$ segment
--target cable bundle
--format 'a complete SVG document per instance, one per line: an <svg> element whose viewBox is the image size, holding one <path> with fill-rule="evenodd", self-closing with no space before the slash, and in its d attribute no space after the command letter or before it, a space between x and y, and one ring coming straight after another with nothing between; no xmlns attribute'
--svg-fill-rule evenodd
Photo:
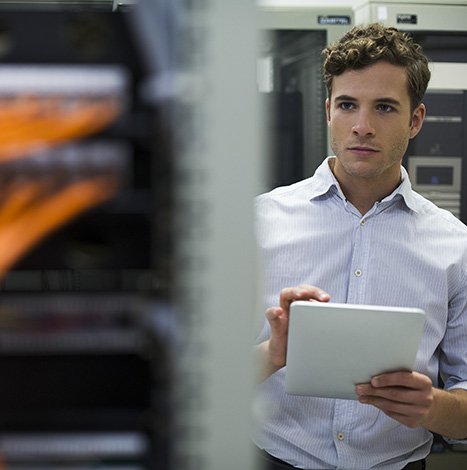
<svg viewBox="0 0 467 470"><path fill-rule="evenodd" d="M114 96L97 97L93 96L27 95L0 97L0 279L20 258L49 234L81 213L112 198L116 193L119 183L118 171L111 167L101 167L96 171L84 161L77 164L69 161L57 162L52 167L44 166L49 149L57 148L100 132L116 120L121 111L120 100Z"/></svg>

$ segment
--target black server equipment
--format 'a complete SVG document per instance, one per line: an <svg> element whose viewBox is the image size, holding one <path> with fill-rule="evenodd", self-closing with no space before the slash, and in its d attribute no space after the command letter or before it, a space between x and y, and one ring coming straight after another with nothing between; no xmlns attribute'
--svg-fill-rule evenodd
<svg viewBox="0 0 467 470"><path fill-rule="evenodd" d="M6 2L0 10L0 372L3 379L0 389L0 465L10 469L75 468L163 469L168 467L170 407L170 314L167 307L171 289L170 193L172 136L166 101L162 106L142 91L156 69L139 41L135 25L126 9L113 10L104 2L69 2L66 8L17 7Z"/></svg>

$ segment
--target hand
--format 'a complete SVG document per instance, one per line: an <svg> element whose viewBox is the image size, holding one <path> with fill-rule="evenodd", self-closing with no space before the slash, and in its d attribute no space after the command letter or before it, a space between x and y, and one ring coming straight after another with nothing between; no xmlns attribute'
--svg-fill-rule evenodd
<svg viewBox="0 0 467 470"><path fill-rule="evenodd" d="M415 428L423 425L429 418L434 402L434 389L430 378L417 372L396 372L373 377L370 384L360 384L356 386L356 392L359 396L359 402L362 403L372 405L384 412L388 416L410 428Z"/></svg>
<svg viewBox="0 0 467 470"><path fill-rule="evenodd" d="M286 288L281 291L280 296L280 307L270 307L266 312L266 317L271 327L271 335L268 344L269 359L276 370L286 365L287 342L289 319L290 305L293 301L302 300L318 301L325 302L329 301L330 296L320 288L308 285L300 285L302 286L291 288Z"/></svg>

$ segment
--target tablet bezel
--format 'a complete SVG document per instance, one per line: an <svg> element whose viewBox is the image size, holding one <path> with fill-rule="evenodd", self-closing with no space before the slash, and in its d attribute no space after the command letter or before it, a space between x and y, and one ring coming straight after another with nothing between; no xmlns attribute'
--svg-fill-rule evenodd
<svg viewBox="0 0 467 470"><path fill-rule="evenodd" d="M296 301L291 304L290 311L286 368L285 391L291 395L311 396L327 398L356 399L355 386L359 383L368 383L373 376L383 373L404 370L413 370L425 320L425 313L422 309L410 308L327 303L312 301Z"/></svg>

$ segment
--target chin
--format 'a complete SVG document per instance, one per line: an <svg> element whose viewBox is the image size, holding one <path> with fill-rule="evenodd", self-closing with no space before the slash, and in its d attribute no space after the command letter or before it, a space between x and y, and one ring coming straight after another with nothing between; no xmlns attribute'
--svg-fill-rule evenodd
<svg viewBox="0 0 467 470"><path fill-rule="evenodd" d="M384 172L380 169L376 168L372 165L366 162L358 162L360 163L343 165L345 171L349 176L363 178L374 178L379 176Z"/></svg>

